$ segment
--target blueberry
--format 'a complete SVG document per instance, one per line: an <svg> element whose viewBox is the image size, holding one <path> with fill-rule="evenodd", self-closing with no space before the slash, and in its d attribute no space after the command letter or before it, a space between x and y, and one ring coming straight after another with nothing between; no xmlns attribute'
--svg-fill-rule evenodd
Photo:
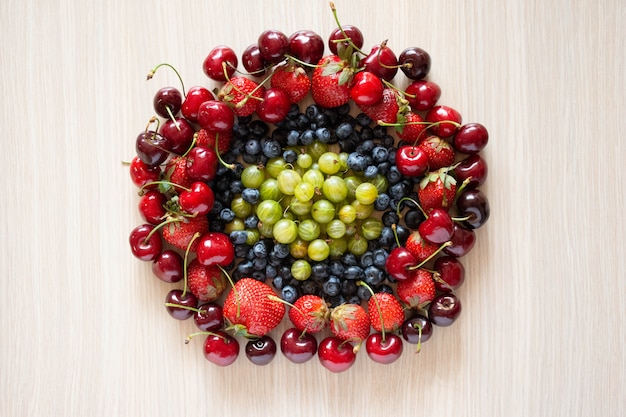
<svg viewBox="0 0 626 417"><path fill-rule="evenodd" d="M379 173L378 168L376 165L370 165L368 166L367 166L363 173L364 177L367 179L371 179L375 178L378 174Z"/></svg>
<svg viewBox="0 0 626 417"><path fill-rule="evenodd" d="M265 269L265 274L266 278L274 279L273 278L277 275L277 270L275 266L268 263Z"/></svg>
<svg viewBox="0 0 626 417"><path fill-rule="evenodd" d="M246 231L242 230L234 230L236 231L232 231L229 235L230 239L233 244L234 245L238 245L245 244L247 240L248 233Z"/></svg>
<svg viewBox="0 0 626 417"><path fill-rule="evenodd" d="M381 233L378 239L380 244L385 247L391 247L395 242L395 236L393 231L391 227L384 227L381 231Z"/></svg>
<svg viewBox="0 0 626 417"><path fill-rule="evenodd" d="M259 140L257 139L250 139L246 142L244 150L246 154L252 155L256 155L260 153L261 151L261 145Z"/></svg>
<svg viewBox="0 0 626 417"><path fill-rule="evenodd" d="M298 145L298 141L300 136L300 133L296 130L291 130L287 135L286 140L286 144L289 146L294 146Z"/></svg>
<svg viewBox="0 0 626 417"><path fill-rule="evenodd" d="M285 161L285 162L290 163L292 164L296 162L298 155L296 151L292 149L289 149L284 151L282 156Z"/></svg>
<svg viewBox="0 0 626 417"><path fill-rule="evenodd" d="M393 165L394 166L391 166L386 176L388 180L389 184L394 185L398 183L402 180L402 175L398 169L397 166Z"/></svg>
<svg viewBox="0 0 626 417"><path fill-rule="evenodd" d="M381 293L394 294L394 291L392 287L386 284L381 284L376 287L376 291L377 293Z"/></svg>
<svg viewBox="0 0 626 417"><path fill-rule="evenodd" d="M259 220L257 216L255 215L250 215L244 219L244 226L249 229L256 229L258 226Z"/></svg>
<svg viewBox="0 0 626 417"><path fill-rule="evenodd" d="M425 220L423 213L418 209L409 209L404 215L405 225L409 228L414 230L418 228L421 223Z"/></svg>
<svg viewBox="0 0 626 417"><path fill-rule="evenodd" d="M260 192L258 189L252 188L247 188L242 191L241 195L243 200L251 204L255 204L259 202L260 198Z"/></svg>
<svg viewBox="0 0 626 417"><path fill-rule="evenodd" d="M315 134L318 141L325 144L329 143L331 139L331 132L328 128L324 127L319 127L321 128L316 129Z"/></svg>
<svg viewBox="0 0 626 417"><path fill-rule="evenodd" d="M253 263L253 268L257 271L264 271L267 265L268 265L268 261L267 257L257 257L252 261Z"/></svg>
<svg viewBox="0 0 626 417"><path fill-rule="evenodd" d="M315 281L311 280L307 280L302 282L300 289L301 289L302 294L317 294L318 290L318 286Z"/></svg>
<svg viewBox="0 0 626 417"><path fill-rule="evenodd" d="M359 286L357 290L357 295L361 301L367 301L370 299L371 295L369 289L363 286Z"/></svg>
<svg viewBox="0 0 626 417"><path fill-rule="evenodd" d="M298 296L298 292L296 288L294 286L290 285L285 285L281 290L281 298L285 301L290 303L294 303L297 300Z"/></svg>
<svg viewBox="0 0 626 417"><path fill-rule="evenodd" d="M374 259L373 252L369 251L367 251L361 255L360 260L360 265L362 268L366 268L372 266L374 262Z"/></svg>
<svg viewBox="0 0 626 417"><path fill-rule="evenodd" d="M385 147L386 148L391 148L394 144L395 140L393 136L386 134L381 139L381 145Z"/></svg>
<svg viewBox="0 0 626 417"><path fill-rule="evenodd" d="M349 123L342 123L335 129L335 133L338 139L345 139L349 137L353 132L353 126Z"/></svg>
<svg viewBox="0 0 626 417"><path fill-rule="evenodd" d="M249 123L250 133L253 135L258 137L262 137L266 135L269 131L269 126L264 122L260 120L254 120Z"/></svg>
<svg viewBox="0 0 626 417"><path fill-rule="evenodd" d="M230 191L234 194L241 194L244 189L245 188L241 180L234 180L236 181L232 181L230 185Z"/></svg>
<svg viewBox="0 0 626 417"><path fill-rule="evenodd" d="M349 280L355 280L362 279L363 275L363 269L360 267L356 265L352 266L350 266L345 270L344 274L344 278L348 279Z"/></svg>
<svg viewBox="0 0 626 417"><path fill-rule="evenodd" d="M330 276L329 279L324 282L323 287L322 287L325 294L332 297L333 296L340 295L342 286L339 278L334 276Z"/></svg>
<svg viewBox="0 0 626 417"><path fill-rule="evenodd" d="M236 216L234 212L229 208L225 208L221 210L219 215L219 219L227 223L228 223L234 220Z"/></svg>
<svg viewBox="0 0 626 417"><path fill-rule="evenodd" d="M371 153L373 158L375 162L379 164L383 162L387 161L388 156L389 152L387 148L383 146L378 145L373 148Z"/></svg>
<svg viewBox="0 0 626 417"><path fill-rule="evenodd" d="M373 265L376 266L380 268L384 268L386 263L386 260L388 256L388 252L383 248L379 248L373 252Z"/></svg>
<svg viewBox="0 0 626 417"><path fill-rule="evenodd" d="M281 259L283 259L287 258L290 254L290 252L289 245L280 243L276 243L273 248L273 252L275 256Z"/></svg>
<svg viewBox="0 0 626 417"><path fill-rule="evenodd" d="M357 123L361 126L368 126L372 123L372 119L364 113L359 113L356 117L356 119Z"/></svg>
<svg viewBox="0 0 626 417"><path fill-rule="evenodd" d="M354 295L357 291L358 287L355 281L348 280L344 280L342 283L342 289L341 291L344 296L349 296Z"/></svg>
<svg viewBox="0 0 626 417"><path fill-rule="evenodd" d="M380 193L374 203L374 208L379 211L383 211L387 209L389 205L390 199L389 195L385 193Z"/></svg>
<svg viewBox="0 0 626 417"><path fill-rule="evenodd" d="M343 275L345 269L343 265L340 261L333 261L330 263L329 270L330 268L330 273L334 275L341 276Z"/></svg>
<svg viewBox="0 0 626 417"><path fill-rule="evenodd" d="M245 275L250 275L254 270L254 266L252 261L248 260L244 260L239 263L237 267L237 270L241 273Z"/></svg>
<svg viewBox="0 0 626 417"><path fill-rule="evenodd" d="M358 265L358 261L357 257L353 254L349 252L343 255L342 260L343 264L346 266L354 266Z"/></svg>
<svg viewBox="0 0 626 417"><path fill-rule="evenodd" d="M396 212L392 211L388 211L384 213L383 214L381 218L382 221L384 226L390 227L394 224L398 224L399 220L400 220L399 217Z"/></svg>
<svg viewBox="0 0 626 417"><path fill-rule="evenodd" d="M353 170L359 172L363 172L367 167L367 160L365 156L357 152L353 152L348 155L347 162L348 167Z"/></svg>
<svg viewBox="0 0 626 417"><path fill-rule="evenodd" d="M314 131L310 130L305 130L300 136L300 143L303 145L308 145L312 144L315 140L315 135Z"/></svg>
<svg viewBox="0 0 626 417"><path fill-rule="evenodd" d="M369 266L363 270L364 280L371 288L383 282L385 278L385 276L382 270L374 266Z"/></svg>
<svg viewBox="0 0 626 417"><path fill-rule="evenodd" d="M252 246L252 250L254 253L255 257L260 258L266 258L268 255L268 249L267 245L264 240L261 240L257 242Z"/></svg>
<svg viewBox="0 0 626 417"><path fill-rule="evenodd" d="M311 272L311 276L314 278L319 278L324 279L328 277L330 275L328 265L325 263L317 263L313 265L312 264Z"/></svg>
<svg viewBox="0 0 626 417"><path fill-rule="evenodd" d="M275 140L270 139L262 143L262 151L265 156L270 159L275 158L281 155L282 151L281 145Z"/></svg>

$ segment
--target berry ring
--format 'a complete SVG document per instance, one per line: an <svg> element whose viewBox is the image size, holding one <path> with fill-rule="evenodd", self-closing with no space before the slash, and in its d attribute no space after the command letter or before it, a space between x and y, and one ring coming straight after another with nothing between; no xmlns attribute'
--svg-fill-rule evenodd
<svg viewBox="0 0 626 417"><path fill-rule="evenodd" d="M326 39L307 29L289 35L269 29L239 55L226 45L213 48L202 63L202 70L216 87L196 86L187 89L171 64L157 65L148 75L149 80L162 66L176 72L182 87L160 87L153 99L154 115L136 138L136 155L130 163L130 178L139 191L139 212L144 222L129 233L130 250L135 257L150 264L155 277L174 286L165 298L165 308L175 320L193 319L198 329L186 341L202 335L205 359L222 367L233 363L240 353L240 343L245 342L245 355L253 364L264 365L273 360L279 349L290 362L303 363L317 356L321 365L334 373L350 369L362 347L374 362L389 364L400 358L406 343L419 350L437 328L451 325L459 316L462 306L456 292L466 277L461 258L474 247L477 230L489 219L488 199L480 189L487 176L487 165L480 153L488 143L488 130L479 123L464 123L458 110L439 103L440 86L428 78L431 56L419 47L408 47L398 55L383 41L364 53L364 34L355 26L341 25L331 2L337 27ZM288 323L280 336L277 329L282 322Z"/></svg>

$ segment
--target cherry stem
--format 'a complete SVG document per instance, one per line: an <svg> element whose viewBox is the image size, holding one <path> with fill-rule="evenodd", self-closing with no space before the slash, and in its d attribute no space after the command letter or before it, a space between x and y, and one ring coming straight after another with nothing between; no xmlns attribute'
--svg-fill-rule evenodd
<svg viewBox="0 0 626 417"><path fill-rule="evenodd" d="M418 208L427 219L428 216L426 212L425 212L419 203L412 198L410 197L404 197L399 200L397 205L396 214L400 217L401 217L400 213L401 209L401 203L404 201L409 201L416 205Z"/></svg>
<svg viewBox="0 0 626 417"><path fill-rule="evenodd" d="M455 198L466 188L473 178L469 177L465 179L457 189L455 194ZM460 162L450 167L450 170L452 170L457 167L460 163Z"/></svg>
<svg viewBox="0 0 626 417"><path fill-rule="evenodd" d="M397 246L399 247L403 246L400 243L399 238L397 232L397 226L395 223L391 225L392 231L393 231Z"/></svg>
<svg viewBox="0 0 626 417"><path fill-rule="evenodd" d="M235 294L236 300L236 304L237 308L236 313L236 317L239 318L240 316L240 297L238 292L235 287L235 285L232 279L229 274L221 265L217 264L215 265L223 272L230 284L233 292Z"/></svg>
<svg viewBox="0 0 626 417"><path fill-rule="evenodd" d="M382 342L384 343L386 339L385 336L385 327L382 310L373 290L368 284L360 280L356 282L357 286L361 286L365 287L369 291L371 295L374 300L379 316L381 324L381 328Z"/></svg>
<svg viewBox="0 0 626 417"><path fill-rule="evenodd" d="M336 40L335 43L338 43L346 41L353 47L353 49L363 55L367 55L363 51L354 44L351 38L347 35L342 26L338 18L337 10L332 0L329 4L334 17L336 23L344 38L343 40Z"/></svg>
<svg viewBox="0 0 626 417"><path fill-rule="evenodd" d="M183 96L187 96L186 95L184 84L182 78L177 70L171 65L167 63L161 63L151 70L150 71L147 76L147 80L148 80L152 79L158 69L162 66L166 66L173 70L174 72L177 76L181 84Z"/></svg>
<svg viewBox="0 0 626 417"><path fill-rule="evenodd" d="M187 277L188 256L191 247L194 241L199 237L200 237L200 233L196 232L192 237L188 245L187 246L184 257L183 271L184 283L182 296L183 298L186 294L187 290L187 281L188 275Z"/></svg>
<svg viewBox="0 0 626 417"><path fill-rule="evenodd" d="M175 125L176 129L180 132L181 130L179 124L179 123L176 119L170 108L170 106L165 106L167 112L170 118Z"/></svg>
<svg viewBox="0 0 626 417"><path fill-rule="evenodd" d="M183 309L193 311L197 313L202 313L202 310L200 309L189 306L182 305L174 303L167 303L163 304L167 307L170 307Z"/></svg>
<svg viewBox="0 0 626 417"><path fill-rule="evenodd" d="M187 337L185 340L185 344L188 344L194 336L195 337L201 335L215 336L218 337L222 339L227 343L229 343L229 339L228 338L216 333L207 331L199 331L201 332L196 332L189 335Z"/></svg>
<svg viewBox="0 0 626 417"><path fill-rule="evenodd" d="M286 57L286 61L293 61L303 66L305 66L311 68L316 68L320 67L318 65L305 62L291 55L287 54L284 56Z"/></svg>
<svg viewBox="0 0 626 417"><path fill-rule="evenodd" d="M453 242L449 241L446 241L448 242L443 243L438 249L420 263L414 266L407 267L406 269L409 270L415 270L420 268L427 263L432 259L440 252L447 247L451 246Z"/></svg>
<svg viewBox="0 0 626 417"><path fill-rule="evenodd" d="M421 351L421 346L422 332L422 328L421 324L418 324L418 341L415 353L417 354L418 353Z"/></svg>
<svg viewBox="0 0 626 417"><path fill-rule="evenodd" d="M219 132L216 132L214 148L218 159L222 165L231 170L235 170L236 167L234 163L230 163L230 164L224 161L219 151L219 145L218 147L219 137Z"/></svg>
<svg viewBox="0 0 626 417"><path fill-rule="evenodd" d="M405 92L407 91L402 90L398 87L386 80L381 78L382 83L386 86L394 90L404 97L416 98L416 95Z"/></svg>
<svg viewBox="0 0 626 417"><path fill-rule="evenodd" d="M242 100L235 105L236 108L242 108L246 104L248 99L252 98L259 101L263 101L263 99L252 95L262 87L264 83L271 79L271 75L269 75L260 82L258 84L254 89L249 92L251 93L246 93L233 84L231 81L227 71L227 63L223 61L222 66L224 75L229 85L236 91L245 96Z"/></svg>
<svg viewBox="0 0 626 417"><path fill-rule="evenodd" d="M381 54L384 47L386 47L388 40L386 40L381 43L377 52L377 60L379 65L384 68L389 69L395 69L404 67L409 68L413 67L411 63L400 64L392 66L387 65L383 63L380 59Z"/></svg>
<svg viewBox="0 0 626 417"><path fill-rule="evenodd" d="M160 229L166 225L172 223L181 221L181 219L176 217L172 217L168 219L159 224L152 229L145 238L143 242L147 243L154 233L155 233Z"/></svg>
<svg viewBox="0 0 626 417"><path fill-rule="evenodd" d="M192 190L179 184L164 180L159 180L161 181L155 181L149 182L145 184L140 188L139 193L140 196L144 195L147 187L154 185L168 185L177 188L179 188L185 191L189 192Z"/></svg>
<svg viewBox="0 0 626 417"><path fill-rule="evenodd" d="M156 116L152 116L149 120L147 124L145 129L145 133L147 133L149 130L151 124L156 123L157 126L156 127L155 132L158 131L158 130L160 126L160 121Z"/></svg>

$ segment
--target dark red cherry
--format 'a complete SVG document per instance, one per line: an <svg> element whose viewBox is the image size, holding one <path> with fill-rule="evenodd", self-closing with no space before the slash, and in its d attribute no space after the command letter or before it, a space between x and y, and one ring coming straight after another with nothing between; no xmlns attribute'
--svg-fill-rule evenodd
<svg viewBox="0 0 626 417"><path fill-rule="evenodd" d="M224 45L219 45L211 50L203 62L203 70L206 75L213 80L217 81L224 82L234 74L238 64L238 59L236 54L232 48Z"/></svg>
<svg viewBox="0 0 626 417"><path fill-rule="evenodd" d="M468 156L464 159L454 168L453 172L458 184L468 181L465 188L467 189L480 187L486 180L488 169L486 161L478 154L473 154Z"/></svg>
<svg viewBox="0 0 626 417"><path fill-rule="evenodd" d="M189 291L185 292L179 289L174 289L167 293L165 300L167 312L174 318L178 320L185 320L193 316L195 312L191 309L196 309L198 301L196 297Z"/></svg>
<svg viewBox="0 0 626 417"><path fill-rule="evenodd" d="M311 359L317 352L317 340L311 333L304 333L296 328L289 328L283 332L280 343L281 352L288 360L294 363L304 363Z"/></svg>
<svg viewBox="0 0 626 417"><path fill-rule="evenodd" d="M325 368L334 373L339 373L348 370L356 362L356 355L354 351L354 347L350 342L344 341L333 336L329 336L320 342L318 350L318 358L320 362Z"/></svg>
<svg viewBox="0 0 626 417"><path fill-rule="evenodd" d="M275 357L277 350L277 346L274 340L269 336L265 335L260 338L248 341L245 347L245 353L247 358L254 364L263 366L269 364Z"/></svg>
<svg viewBox="0 0 626 417"><path fill-rule="evenodd" d="M404 321L401 330L403 338L409 343L414 344L423 343L430 339L433 330L432 323L425 317L421 315L417 315Z"/></svg>
<svg viewBox="0 0 626 417"><path fill-rule="evenodd" d="M383 364L389 364L394 362L401 357L403 349L403 343L399 336L392 334L386 334L384 339L382 333L372 333L367 338L365 344L366 351L369 357L375 362Z"/></svg>
<svg viewBox="0 0 626 417"><path fill-rule="evenodd" d="M343 39L349 39L356 47L358 49L362 48L364 41L363 34L357 27L350 25L342 25L340 30L338 26L330 35L328 41L328 45L331 52L336 55L338 54L338 48L340 45L344 49L350 45L350 42Z"/></svg>
<svg viewBox="0 0 626 417"><path fill-rule="evenodd" d="M361 64L366 72L368 71L387 81L391 81L395 76L398 70L398 61L396 56L392 49L385 45L375 45L372 49L369 55L361 60Z"/></svg>
<svg viewBox="0 0 626 417"><path fill-rule="evenodd" d="M437 274L437 279L435 279L435 286L438 291L445 292L449 292L457 289L464 283L465 271L463 264L455 257L448 255L437 258L434 265L434 269Z"/></svg>
<svg viewBox="0 0 626 417"><path fill-rule="evenodd" d="M215 331L214 333L207 336L204 345L204 355L207 360L219 366L227 366L235 362L239 354L240 347L238 341L230 335L222 331Z"/></svg>
<svg viewBox="0 0 626 417"><path fill-rule="evenodd" d="M160 134L167 139L168 145L171 152L181 155L188 151L193 141L194 129L189 122L185 118L177 117L174 119L168 119L162 124L159 130Z"/></svg>
<svg viewBox="0 0 626 417"><path fill-rule="evenodd" d="M428 313L429 319L434 325L441 326L449 326L454 323L461 313L461 304L457 296L451 293L447 293L439 296L434 299L429 306Z"/></svg>
<svg viewBox="0 0 626 417"><path fill-rule="evenodd" d="M266 67L267 63L263 59L260 53L259 48L257 44L253 44L244 49L242 56L242 64L245 69L249 73L254 76L260 77L264 75L266 71Z"/></svg>
<svg viewBox="0 0 626 417"><path fill-rule="evenodd" d="M314 31L308 30L301 30L294 33L289 37L288 44L288 53L299 60L309 64L315 65L323 56L325 46L322 37Z"/></svg>
<svg viewBox="0 0 626 417"><path fill-rule="evenodd" d="M405 89L406 95L405 97L411 107L415 111L427 111L436 105L441 95L441 90L438 84L431 81L422 80L418 80L413 82Z"/></svg>
<svg viewBox="0 0 626 417"><path fill-rule="evenodd" d="M479 152L487 145L489 137L486 127L478 123L468 123L461 126L453 138L453 145L458 152L470 154Z"/></svg>
<svg viewBox="0 0 626 417"><path fill-rule="evenodd" d="M417 47L410 47L402 51L398 58L398 62L401 66L400 68L407 77L408 78L414 80L420 80L427 76L430 70L431 64L431 56L424 50Z"/></svg>
<svg viewBox="0 0 626 417"><path fill-rule="evenodd" d="M130 233L129 240L132 254L137 258L143 261L153 261L157 259L162 250L163 245L160 233L156 232L152 233L155 227L154 225L148 224L143 224L134 228Z"/></svg>
<svg viewBox="0 0 626 417"><path fill-rule="evenodd" d="M173 87L164 87L159 89L155 95L153 101L153 106L155 111L160 117L169 119L177 115L181 108L182 102L182 96L179 90Z"/></svg>
<svg viewBox="0 0 626 417"><path fill-rule="evenodd" d="M452 245L444 248L444 252L449 255L457 257L461 257L465 255L474 247L476 240L476 236L474 231L470 229L465 228L459 224L455 222L453 234L451 239Z"/></svg>
<svg viewBox="0 0 626 417"><path fill-rule="evenodd" d="M488 200L485 194L481 191L477 189L465 189L457 196L456 205L459 217L470 217L462 223L468 227L474 229L481 227L488 219L490 215L490 209Z"/></svg>
<svg viewBox="0 0 626 417"><path fill-rule="evenodd" d="M166 160L170 154L169 145L167 139L158 133L153 131L143 131L136 137L136 151L137 155L146 165L151 167L158 166Z"/></svg>
<svg viewBox="0 0 626 417"><path fill-rule="evenodd" d="M167 249L162 252L159 256L152 264L152 269L153 273L156 277L164 282L171 283L179 282L183 277L183 259L180 254L173 250Z"/></svg>
<svg viewBox="0 0 626 417"><path fill-rule="evenodd" d="M263 31L259 36L258 43L260 54L264 61L273 64L277 63L284 59L285 55L288 51L289 41L288 37L281 31L273 29Z"/></svg>
<svg viewBox="0 0 626 417"><path fill-rule="evenodd" d="M203 331L216 331L222 329L224 324L223 309L219 304L213 303L206 303L198 307L198 311L194 312L194 322L199 329Z"/></svg>
<svg viewBox="0 0 626 417"><path fill-rule="evenodd" d="M201 104L207 101L216 99L212 92L205 88L200 86L194 86L189 89L181 107L181 112L184 117L191 122L198 122L198 111Z"/></svg>

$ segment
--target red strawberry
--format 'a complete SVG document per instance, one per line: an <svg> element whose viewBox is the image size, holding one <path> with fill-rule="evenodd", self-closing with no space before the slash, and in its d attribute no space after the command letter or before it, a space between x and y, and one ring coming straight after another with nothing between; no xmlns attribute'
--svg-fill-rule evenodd
<svg viewBox="0 0 626 417"><path fill-rule="evenodd" d="M397 136L401 139L408 142L416 142L423 138L426 125L422 123L425 121L417 114L411 111L407 111L400 114L399 113L397 122L399 125L396 129Z"/></svg>
<svg viewBox="0 0 626 417"><path fill-rule="evenodd" d="M293 64L284 64L275 68L271 80L271 85L273 88L277 88L285 92L289 97L291 103L298 103L307 96L311 88L311 82L305 70L300 66Z"/></svg>
<svg viewBox="0 0 626 417"><path fill-rule="evenodd" d="M429 163L429 168L431 171L450 166L455 162L455 152L451 145L446 141L437 136L431 135L417 145L428 155Z"/></svg>
<svg viewBox="0 0 626 417"><path fill-rule="evenodd" d="M339 339L353 341L359 344L368 337L370 330L370 322L367 311L360 305L347 303L339 305L332 310L330 318L330 328L332 333Z"/></svg>
<svg viewBox="0 0 626 417"><path fill-rule="evenodd" d="M225 299L223 307L223 314L225 319L229 322L229 327L245 337L250 337L263 336L280 324L285 314L285 305L281 302L273 298L276 296L271 287L263 282L250 278L243 278L238 281Z"/></svg>
<svg viewBox="0 0 626 417"><path fill-rule="evenodd" d="M418 263L423 262L437 251L438 247L428 242L416 231L410 234L405 244L406 249L415 257Z"/></svg>
<svg viewBox="0 0 626 417"><path fill-rule="evenodd" d="M414 276L406 280L399 281L397 287L397 293L400 300L408 305L412 308L417 308L422 309L434 299L435 295L435 285L432 273L420 268L416 270Z"/></svg>
<svg viewBox="0 0 626 417"><path fill-rule="evenodd" d="M233 111L238 116L247 116L252 115L255 111L257 106L265 93L265 88L254 81L248 78L241 76L236 76L229 79L224 85L218 93L218 99L225 102L233 104Z"/></svg>
<svg viewBox="0 0 626 417"><path fill-rule="evenodd" d="M398 103L397 96L393 89L389 88L385 88L383 91L383 95L381 100L378 104L371 106L359 106L360 110L376 122L392 123L392 124L397 122L398 114L400 110L400 107Z"/></svg>
<svg viewBox="0 0 626 417"><path fill-rule="evenodd" d="M190 178L187 172L187 158L182 156L176 156L169 160L166 166L165 173L165 180L170 182L176 184L180 185L181 187L190 188L194 180ZM182 190L176 187L172 187L174 192L178 193Z"/></svg>
<svg viewBox="0 0 626 417"><path fill-rule="evenodd" d="M217 139L217 149L220 154L227 152L230 147L232 136L232 132L221 132L209 131L204 129L200 129L196 134L196 146L200 146L215 149L215 142Z"/></svg>
<svg viewBox="0 0 626 417"><path fill-rule="evenodd" d="M313 333L319 332L325 328L329 322L330 311L326 302L321 297L314 295L303 295L294 302L293 307L289 311L289 318L293 324L298 330Z"/></svg>
<svg viewBox="0 0 626 417"><path fill-rule="evenodd" d="M210 266L205 266L200 264L197 259L193 259L189 264L187 270L187 284L191 292L201 301L213 301L220 297L226 287L227 283L225 278L220 268L214 265Z"/></svg>
<svg viewBox="0 0 626 417"><path fill-rule="evenodd" d="M168 243L177 248L184 250L186 250L192 240L195 233L199 233L201 235L209 231L209 225L207 217L200 215L201 216L191 217L178 216L170 218L171 222L163 227L162 233L163 237ZM197 246L198 239L195 239L190 247L190 251L195 251Z"/></svg>
<svg viewBox="0 0 626 417"><path fill-rule="evenodd" d="M388 293L377 293L372 296L368 302L368 308L367 308L371 325L376 331L380 332L384 329L385 332L391 332L395 331L401 327L404 321L404 311L402 306L396 297Z"/></svg>
<svg viewBox="0 0 626 417"><path fill-rule="evenodd" d="M354 69L346 61L335 55L329 55L321 59L318 63L313 73L312 79L311 90L314 101L320 106L328 108L332 108L340 106L349 102L350 98L350 90Z"/></svg>
<svg viewBox="0 0 626 417"><path fill-rule="evenodd" d="M426 174L423 180L421 181L417 191L420 205L427 213L436 208L441 208L446 210L452 206L456 192L456 180L449 173L449 167L444 167Z"/></svg>

